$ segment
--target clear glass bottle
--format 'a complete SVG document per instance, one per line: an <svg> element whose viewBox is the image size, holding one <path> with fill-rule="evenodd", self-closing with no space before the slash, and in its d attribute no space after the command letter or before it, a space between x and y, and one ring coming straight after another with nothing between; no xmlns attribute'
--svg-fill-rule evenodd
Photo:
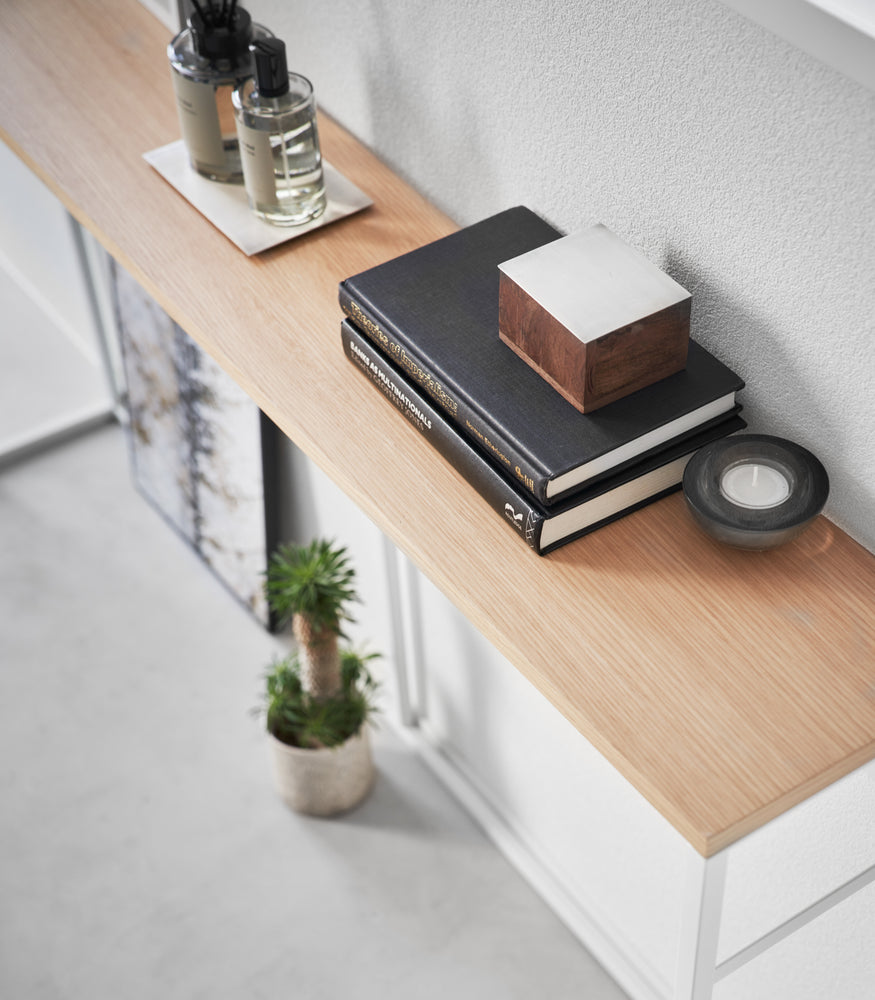
<svg viewBox="0 0 875 1000"><path fill-rule="evenodd" d="M201 0L197 10L189 17L187 26L169 43L168 52L182 135L192 167L201 174L213 180L240 183L243 177L231 96L234 89L252 77L252 58L249 47L256 40L272 37L270 30L252 22L249 13L234 3L223 3Z"/></svg>
<svg viewBox="0 0 875 1000"><path fill-rule="evenodd" d="M310 81L298 74L288 72L284 42L275 38L256 40L250 47L253 55L254 79L245 82L234 91L233 97L246 191L252 211L261 218L275 225L300 225L318 217L325 210L326 200L320 147L317 129L315 99Z"/></svg>

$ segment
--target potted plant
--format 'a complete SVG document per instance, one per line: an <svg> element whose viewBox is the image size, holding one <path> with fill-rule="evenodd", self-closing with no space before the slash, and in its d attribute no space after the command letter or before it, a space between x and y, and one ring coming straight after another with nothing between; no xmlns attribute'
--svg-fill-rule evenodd
<svg viewBox="0 0 875 1000"><path fill-rule="evenodd" d="M374 710L376 685L367 665L375 657L340 648L343 622L352 620L347 607L359 599L355 589L355 572L344 547L319 538L307 545L281 545L269 562L265 587L268 603L281 627L291 621L298 651L273 664L266 676L263 710L273 751L277 786L283 800L297 811L325 817L354 807L370 792L375 776L367 723Z"/></svg>

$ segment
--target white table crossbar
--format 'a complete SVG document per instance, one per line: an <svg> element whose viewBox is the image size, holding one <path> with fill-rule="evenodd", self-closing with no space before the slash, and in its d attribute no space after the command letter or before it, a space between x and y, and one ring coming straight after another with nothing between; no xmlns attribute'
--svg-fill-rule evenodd
<svg viewBox="0 0 875 1000"><path fill-rule="evenodd" d="M729 848L709 858L691 857L687 880L686 895L682 919L674 1000L711 1000L714 984L738 970L814 920L875 881L875 865L871 866L728 958L718 964L717 957Z"/></svg>

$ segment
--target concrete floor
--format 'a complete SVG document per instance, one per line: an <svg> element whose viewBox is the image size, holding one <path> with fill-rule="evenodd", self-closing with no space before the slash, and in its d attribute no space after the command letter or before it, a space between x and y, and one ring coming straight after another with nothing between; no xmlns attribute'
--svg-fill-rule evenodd
<svg viewBox="0 0 875 1000"><path fill-rule="evenodd" d="M289 812L274 794L264 736L249 710L257 702L260 673L280 642L262 630L131 488L121 429L113 425L0 471L0 997L10 1000L294 998L298 1000L397 998L621 1000L624 995L504 859L401 739L384 723L375 740L379 782L365 805L342 819L314 820Z"/></svg>

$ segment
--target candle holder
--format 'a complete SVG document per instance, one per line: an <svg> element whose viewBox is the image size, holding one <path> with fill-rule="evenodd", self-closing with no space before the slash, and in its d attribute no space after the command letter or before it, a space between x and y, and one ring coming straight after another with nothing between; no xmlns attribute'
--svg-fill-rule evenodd
<svg viewBox="0 0 875 1000"><path fill-rule="evenodd" d="M699 450L688 462L683 479L683 490L688 508L701 528L717 540L736 547L763 550L781 545L800 534L821 511L828 497L830 483L824 466L812 453L798 444L769 435L745 434L720 439Z"/></svg>

